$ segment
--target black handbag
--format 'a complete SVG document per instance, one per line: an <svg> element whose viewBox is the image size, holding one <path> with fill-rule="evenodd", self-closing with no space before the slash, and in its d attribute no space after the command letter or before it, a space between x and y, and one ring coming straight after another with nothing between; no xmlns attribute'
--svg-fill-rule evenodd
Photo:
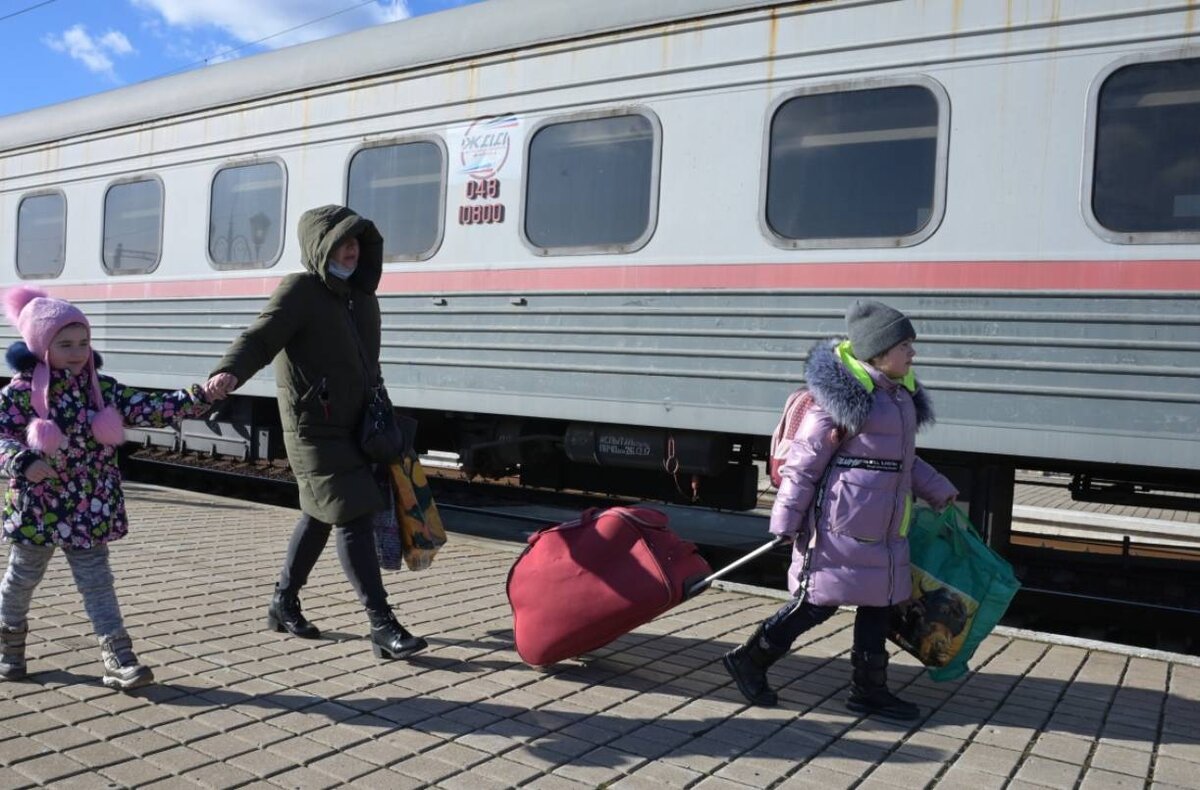
<svg viewBox="0 0 1200 790"><path fill-rule="evenodd" d="M410 448L411 444L395 415L394 409L384 385L381 380L369 389L359 434L359 444L365 455L375 463L389 463L402 457Z"/></svg>

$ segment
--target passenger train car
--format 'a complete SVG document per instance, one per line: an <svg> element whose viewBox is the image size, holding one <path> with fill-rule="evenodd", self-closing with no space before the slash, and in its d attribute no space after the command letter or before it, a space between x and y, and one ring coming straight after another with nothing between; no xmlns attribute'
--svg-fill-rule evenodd
<svg viewBox="0 0 1200 790"><path fill-rule="evenodd" d="M204 379L231 339L252 320L281 276L300 267L295 221L309 207L342 201L376 221L386 239L383 371L396 407L421 418L421 447L457 453L469 474L518 475L524 484L654 496L726 508L752 507L768 437L815 341L844 331L843 311L858 296L881 298L910 314L919 330L917 373L932 393L940 421L919 439L924 456L957 476L977 518L1003 533L1018 464L1197 486L1200 468L1200 4L1178 0L606 0L494 0L210 67L0 119L0 285L29 281L87 306L108 371L130 384L165 389ZM248 382L214 427L189 426L186 442L258 459L281 454L270 369Z"/></svg>

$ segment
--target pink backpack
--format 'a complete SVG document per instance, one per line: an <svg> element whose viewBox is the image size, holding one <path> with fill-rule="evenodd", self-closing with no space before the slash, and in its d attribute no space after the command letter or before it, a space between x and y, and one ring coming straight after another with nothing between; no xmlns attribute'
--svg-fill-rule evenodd
<svg viewBox="0 0 1200 790"><path fill-rule="evenodd" d="M816 401L809 389L795 390L787 399L781 418L773 433L770 445L770 453L768 461L768 472L773 486L778 489L782 481L780 471L787 459L795 435L806 413ZM844 436L844 430L838 427L837 431L839 442Z"/></svg>
<svg viewBox="0 0 1200 790"><path fill-rule="evenodd" d="M772 435L768 465L768 471L773 486L778 489L782 481L780 470L786 461L794 437L807 411L816 400L807 388L792 392L787 399L781 418Z"/></svg>

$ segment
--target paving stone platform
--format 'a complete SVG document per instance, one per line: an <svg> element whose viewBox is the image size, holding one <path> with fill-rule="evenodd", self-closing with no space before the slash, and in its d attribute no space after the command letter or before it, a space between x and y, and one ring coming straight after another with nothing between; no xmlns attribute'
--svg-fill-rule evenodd
<svg viewBox="0 0 1200 790"><path fill-rule="evenodd" d="M1172 509L1139 505L1123 505L1111 503L1074 500L1066 486L1067 478L1060 476L1042 476L1035 473L1017 471L1013 505L1058 509L1084 514L1089 513L1102 514L1131 519L1145 519L1200 525L1200 509Z"/></svg>
<svg viewBox="0 0 1200 790"><path fill-rule="evenodd" d="M775 710L746 707L718 659L780 604L776 593L731 587L710 591L593 655L543 672L522 665L513 649L503 582L520 546L454 534L430 571L384 573L401 620L432 643L429 651L409 661L376 661L365 639L366 622L329 545L304 595L304 607L326 638L309 642L264 631L263 615L296 512L210 496L129 485L132 534L112 547L126 621L142 658L155 668L158 685L127 695L100 686L98 651L64 560L57 556L36 596L31 618L30 679L0 684L0 787L223 787L498 788L864 788L1200 788L1200 661L1193 657L1113 651L1099 644L1046 642L1038 636L1002 630L987 640L976 655L974 672L956 682L936 685L905 655L893 661L893 685L923 708L924 717L911 727L858 717L844 710L852 614L844 611L808 635L770 673L783 701Z"/></svg>

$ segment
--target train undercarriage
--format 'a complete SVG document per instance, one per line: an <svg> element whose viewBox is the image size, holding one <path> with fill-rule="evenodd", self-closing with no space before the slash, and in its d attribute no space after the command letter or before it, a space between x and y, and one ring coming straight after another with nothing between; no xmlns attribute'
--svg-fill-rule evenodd
<svg viewBox="0 0 1200 790"><path fill-rule="evenodd" d="M771 490L762 465L768 453L768 438L643 427L478 414L426 412L413 414L418 420L417 448L421 453L435 451L454 461L467 479L508 480L536 489L566 490L691 505L721 510L746 511L769 504ZM275 403L268 399L235 397L206 420L187 420L180 431L142 429L130 431L130 439L144 445L253 461L276 461L286 458ZM1000 551L1008 544L1015 464L1008 460L961 453L922 450L922 456L952 478L973 521Z"/></svg>
<svg viewBox="0 0 1200 790"><path fill-rule="evenodd" d="M690 505L740 512L769 506L771 490L762 466L768 450L768 437L735 435L506 416L429 411L412 415L418 419L417 450L436 452L468 479L504 480L535 489L562 490ZM1012 458L936 450L922 450L922 456L954 481L970 517L993 548L1005 555L1010 550L1015 472L1019 469L1041 469L1073 476L1070 488L1074 501L1200 510L1200 475L1186 471L1078 464L1049 459ZM257 462L286 460L276 405L271 399L234 397L206 420L186 420L181 430L130 429L130 439L143 445Z"/></svg>

